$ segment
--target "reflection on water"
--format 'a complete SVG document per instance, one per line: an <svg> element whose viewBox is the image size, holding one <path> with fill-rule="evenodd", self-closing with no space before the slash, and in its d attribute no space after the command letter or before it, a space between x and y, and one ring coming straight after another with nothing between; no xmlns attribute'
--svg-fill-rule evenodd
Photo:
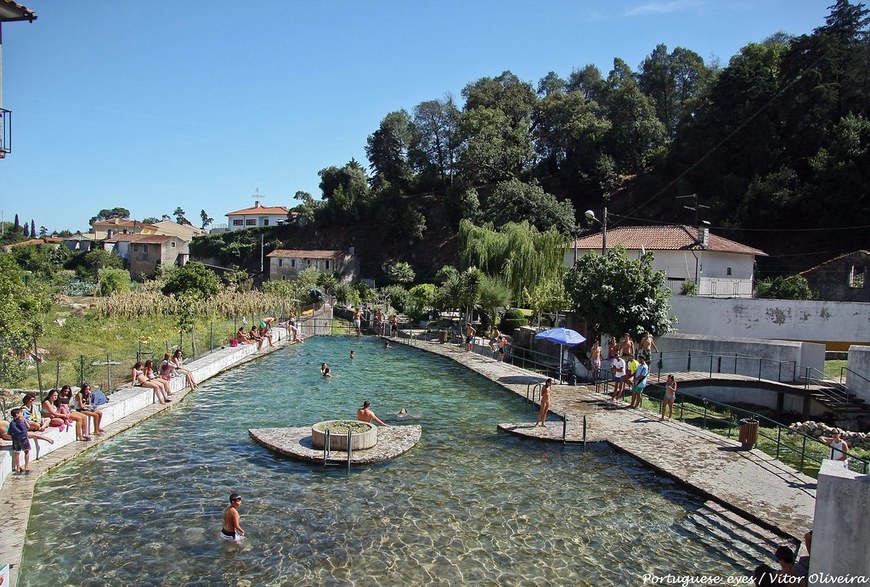
<svg viewBox="0 0 870 587"><path fill-rule="evenodd" d="M535 442L496 432L496 422L534 419L534 409L494 384L447 360L404 347L387 350L370 340L318 338L278 352L208 382L169 413L150 420L39 479L20 576L22 585L285 585L308 584L410 585L437 583L600 585L637 584L644 573L744 575L767 553L728 538L730 531L705 522L710 515L702 500L623 455L602 447L588 449ZM247 428L308 425L321 420L352 416L365 398L386 422L404 424L396 415L404 406L424 429L419 446L393 462L351 471L303 464L272 454L249 439ZM231 490L243 494L242 523L248 534L240 546L218 540L222 511ZM330 363L334 377L325 381L317 369L322 361Z"/></svg>

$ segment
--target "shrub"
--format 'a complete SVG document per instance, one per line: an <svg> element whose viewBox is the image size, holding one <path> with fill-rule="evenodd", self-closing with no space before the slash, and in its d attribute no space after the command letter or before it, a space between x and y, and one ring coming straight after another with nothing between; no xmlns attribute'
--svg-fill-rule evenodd
<svg viewBox="0 0 870 587"><path fill-rule="evenodd" d="M130 274L126 269L108 268L102 268L98 270L98 283L97 294L100 296L108 296L115 292L122 292L130 290Z"/></svg>
<svg viewBox="0 0 870 587"><path fill-rule="evenodd" d="M681 285L680 295L689 296L696 296L698 293L698 289L697 284L693 281L683 281Z"/></svg>
<svg viewBox="0 0 870 587"><path fill-rule="evenodd" d="M164 295L198 292L204 297L212 297L222 290L220 280L215 273L200 263L187 263L171 275L162 289Z"/></svg>
<svg viewBox="0 0 870 587"><path fill-rule="evenodd" d="M529 323L521 309L514 308L506 310L499 326L500 331L506 333L511 333L518 328L525 326Z"/></svg>

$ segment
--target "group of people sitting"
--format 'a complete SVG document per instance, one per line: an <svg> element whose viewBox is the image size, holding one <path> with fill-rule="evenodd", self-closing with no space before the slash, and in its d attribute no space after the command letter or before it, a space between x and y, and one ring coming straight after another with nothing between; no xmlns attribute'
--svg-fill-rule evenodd
<svg viewBox="0 0 870 587"><path fill-rule="evenodd" d="M170 403L173 395L170 382L174 376L184 376L189 387L193 390L198 387L191 371L183 366L183 352L178 348L172 355L165 353L163 361L159 364L158 373L154 373L153 362L150 358L144 362L135 362L132 371L133 384L153 390L160 404Z"/></svg>
<svg viewBox="0 0 870 587"><path fill-rule="evenodd" d="M94 397L89 384L85 383L73 398L72 386L65 385L59 389L52 389L44 397L43 402L37 402L35 393L26 393L22 399L22 405L11 410L11 421L0 420L0 438L12 441L13 457L13 473L26 473L30 471L29 463L30 439L42 440L53 445L54 441L43 433L50 427L55 427L63 431L68 427L75 427L77 441L89 441L93 438L89 434L89 419L93 422L92 430L94 435L104 434L101 425L102 414L94 408ZM21 460L22 452L24 456L23 464Z"/></svg>
<svg viewBox="0 0 870 587"><path fill-rule="evenodd" d="M248 344L257 344L257 350L261 349L264 341L268 341L269 346L273 346L273 337L271 331L271 326L275 319L274 317L267 317L260 320L258 325L252 325L249 332L246 330L244 325L240 326L235 336L231 340L231 344L235 341L235 345ZM296 334L298 337L298 330Z"/></svg>

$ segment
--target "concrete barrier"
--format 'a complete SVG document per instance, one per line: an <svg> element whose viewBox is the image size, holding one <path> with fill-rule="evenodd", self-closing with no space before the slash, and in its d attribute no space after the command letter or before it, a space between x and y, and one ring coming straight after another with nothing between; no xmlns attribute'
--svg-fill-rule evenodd
<svg viewBox="0 0 870 587"><path fill-rule="evenodd" d="M870 403L870 346L862 346L854 345L849 348L848 355L848 370L846 376L846 386L860 398Z"/></svg>

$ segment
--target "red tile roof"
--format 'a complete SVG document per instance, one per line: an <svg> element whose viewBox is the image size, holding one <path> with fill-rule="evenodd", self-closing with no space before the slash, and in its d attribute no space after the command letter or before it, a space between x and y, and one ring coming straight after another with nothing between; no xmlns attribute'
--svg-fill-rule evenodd
<svg viewBox="0 0 870 587"><path fill-rule="evenodd" d="M283 206L265 207L259 204L255 206L227 213L225 216L246 215L286 215L289 213L289 209Z"/></svg>
<svg viewBox="0 0 870 587"><path fill-rule="evenodd" d="M0 0L0 22L27 20L32 21L37 19L36 14L30 9L11 0Z"/></svg>
<svg viewBox="0 0 870 587"><path fill-rule="evenodd" d="M344 257L345 253L344 251L334 250L291 250L277 249L266 256L269 257L293 258L316 259L327 259L340 258Z"/></svg>
<svg viewBox="0 0 870 587"><path fill-rule="evenodd" d="M699 241L697 228L685 225L669 225L665 226L629 226L612 229L607 231L607 247L621 246L628 250L674 250L705 250L728 253L762 256L767 254L762 251L710 233L707 247L702 247ZM576 248L581 249L600 250L602 243L602 234L601 232L576 239Z"/></svg>
<svg viewBox="0 0 870 587"><path fill-rule="evenodd" d="M139 227L144 226L142 222L120 218L111 218L113 219L102 220L93 222L91 226L110 227Z"/></svg>

